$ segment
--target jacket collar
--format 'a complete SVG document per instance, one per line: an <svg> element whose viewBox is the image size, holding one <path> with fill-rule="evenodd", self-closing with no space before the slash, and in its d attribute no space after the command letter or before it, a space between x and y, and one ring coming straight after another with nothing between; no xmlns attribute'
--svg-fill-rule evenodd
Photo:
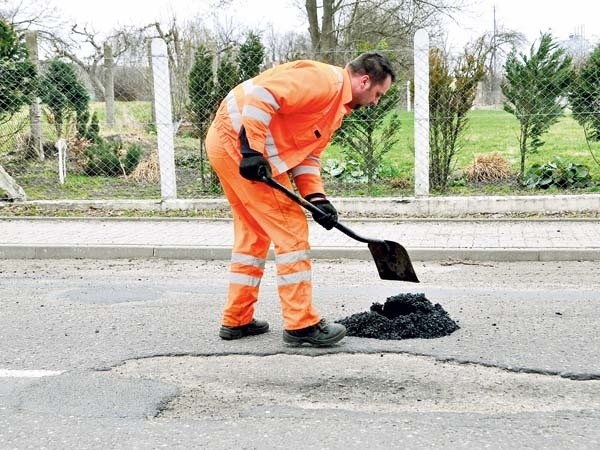
<svg viewBox="0 0 600 450"><path fill-rule="evenodd" d="M342 69L343 77L342 94L341 105L344 110L344 114L349 115L352 111L351 107L346 106L352 101L352 93L350 77L348 72L345 68Z"/></svg>

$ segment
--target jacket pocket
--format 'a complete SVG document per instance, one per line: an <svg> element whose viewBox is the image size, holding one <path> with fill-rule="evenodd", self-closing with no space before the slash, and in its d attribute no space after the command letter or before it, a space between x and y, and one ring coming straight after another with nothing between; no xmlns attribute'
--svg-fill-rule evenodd
<svg viewBox="0 0 600 450"><path fill-rule="evenodd" d="M323 131L319 126L315 125L305 129L301 131L297 131L293 134L293 138L296 145L299 148L311 147L316 144L322 141L326 141L327 137L323 135Z"/></svg>

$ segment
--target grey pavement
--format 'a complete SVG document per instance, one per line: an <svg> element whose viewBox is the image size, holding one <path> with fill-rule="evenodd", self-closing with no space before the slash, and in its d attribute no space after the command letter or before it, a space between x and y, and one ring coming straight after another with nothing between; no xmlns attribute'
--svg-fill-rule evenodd
<svg viewBox="0 0 600 450"><path fill-rule="evenodd" d="M438 219L429 212L465 212L468 204L445 202L443 211L427 202L427 218L352 220L344 216L341 222L366 237L391 240L404 244L415 261L420 285L379 279L366 246L335 230L327 231L310 221L315 303L322 316L333 320L368 310L371 304L399 293L420 292L443 307L461 328L440 339L407 339L396 341L348 336L337 346L325 349L287 347L281 340L282 322L272 261L267 266L255 315L271 323L270 333L231 342L219 339L220 313L227 291L227 269L233 234L231 221L211 219L19 218L0 217L0 448L95 449L156 449L287 448L376 449L403 448L594 449L600 448L600 361L598 357L600 223L599 219ZM575 207L558 207L555 200L538 211L575 211ZM475 213L499 209L486 198ZM600 211L597 197L580 210ZM369 213L365 204L347 217Z"/></svg>
<svg viewBox="0 0 600 450"><path fill-rule="evenodd" d="M461 328L450 335L435 339L407 339L396 341L349 336L333 348L287 347L281 339L282 323L273 262L268 262L256 313L272 325L269 333L228 342L218 338L221 309L227 293L227 261L151 259L113 260L0 260L0 449L190 449L458 449L596 449L600 447L600 336L597 325L600 319L598 263L593 261L464 263L458 262L423 262L415 265L422 283L418 285L378 279L371 260L316 260L313 265L315 304L322 315L333 320L368 310L371 304L402 292L421 292L448 312Z"/></svg>
<svg viewBox="0 0 600 450"><path fill-rule="evenodd" d="M229 259L233 235L232 222L226 219L104 218L36 218L0 217L0 258L22 259L27 258L45 259L76 258L108 259L115 258ZM424 219L405 218L395 219L354 220L342 218L342 222L363 237L396 241L405 247L413 259L422 261L452 259L502 261L600 260L600 219L442 219L438 218ZM366 244L356 241L337 230L328 231L310 221L310 239L313 259L343 258L369 259L369 252Z"/></svg>

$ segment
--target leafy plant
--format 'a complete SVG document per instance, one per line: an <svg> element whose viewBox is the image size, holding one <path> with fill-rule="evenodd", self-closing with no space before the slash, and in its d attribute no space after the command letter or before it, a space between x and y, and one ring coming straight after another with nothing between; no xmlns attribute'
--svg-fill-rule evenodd
<svg viewBox="0 0 600 450"><path fill-rule="evenodd" d="M529 152L534 152L545 143L540 138L562 115L566 105L560 101L568 88L572 74L571 66L572 58L566 55L565 50L560 48L549 33L543 33L537 48L531 47L529 56L524 54L517 55L515 50L509 55L505 64L506 80L502 85L502 91L507 99L504 105L504 109L515 116L520 122L519 144L520 150L520 166L519 179L523 179L526 156Z"/></svg>
<svg viewBox="0 0 600 450"><path fill-rule="evenodd" d="M340 160L332 158L325 161L322 167L322 171L333 178L337 178L346 181L358 183L367 181L364 171L360 168L360 163L353 159L345 160Z"/></svg>
<svg viewBox="0 0 600 450"><path fill-rule="evenodd" d="M124 156L120 158L120 152L122 149L122 144L118 141L108 141L102 140L98 143L93 145L86 149L85 155L88 159L84 169L85 174L92 176L104 176L115 177L132 173L139 164L142 154L142 147L138 144L133 144L129 146Z"/></svg>
<svg viewBox="0 0 600 450"><path fill-rule="evenodd" d="M122 163L125 173L128 175L134 171L138 165L141 159L143 152L141 145L136 143L129 146Z"/></svg>
<svg viewBox="0 0 600 450"><path fill-rule="evenodd" d="M73 113L75 114L75 119L78 136L83 138L89 118L89 102L90 98L84 86L78 79L73 68L66 63L57 59L52 59L49 63L41 82L41 96L43 101L47 106L51 112L57 134L59 138L63 135L63 128L68 122Z"/></svg>
<svg viewBox="0 0 600 450"><path fill-rule="evenodd" d="M358 164L358 168L366 179L368 191L372 189L374 183L377 179L383 160L383 156L395 147L399 141L398 133L401 123L397 109L401 94L398 84L396 83L391 85L385 95L379 99L377 106L363 107L352 112L352 114L344 118L342 125L336 132L334 136L334 143L341 145L347 161L353 161ZM381 42L378 47L386 48L385 42Z"/></svg>
<svg viewBox="0 0 600 450"><path fill-rule="evenodd" d="M221 102L227 95L237 84L239 78L238 73L238 69L235 63L232 51L228 50L223 53L217 69L216 99L217 102Z"/></svg>
<svg viewBox="0 0 600 450"><path fill-rule="evenodd" d="M92 143L99 143L102 139L100 135L100 129L98 115L96 111L93 112L89 125L85 124L86 126L82 130L82 138Z"/></svg>
<svg viewBox="0 0 600 450"><path fill-rule="evenodd" d="M265 48L261 41L259 36L253 32L249 32L245 41L240 47L237 58L239 82L242 82L259 74L262 65L264 60L265 52Z"/></svg>
<svg viewBox="0 0 600 450"><path fill-rule="evenodd" d="M215 86L212 65L213 67L213 56L205 46L202 45L196 50L194 62L191 69L189 77L189 96L188 113L193 127L194 137L203 138L207 130L215 111L217 104L215 97Z"/></svg>
<svg viewBox="0 0 600 450"><path fill-rule="evenodd" d="M15 114L19 112L23 106L31 101L37 86L37 75L35 67L29 58L29 54L26 46L10 24L0 19L0 123L5 123L11 120Z"/></svg>
<svg viewBox="0 0 600 450"><path fill-rule="evenodd" d="M596 141L600 141L600 45L598 45L594 51L583 65L576 73L569 95L569 100L572 107L573 116L577 121L581 125L586 129L586 134L592 139Z"/></svg>
<svg viewBox="0 0 600 450"><path fill-rule="evenodd" d="M577 72L573 82L569 96L569 100L572 107L573 116L584 129L588 149L595 163L600 167L600 153L596 154L593 149L591 143L594 142L600 142L600 45L598 45L594 51L583 65Z"/></svg>
<svg viewBox="0 0 600 450"><path fill-rule="evenodd" d="M468 125L468 113L473 106L478 84L484 78L485 56L483 42L479 41L474 47L466 49L452 69L448 56L438 49L431 49L430 54L430 91L429 95L430 115L430 181L432 188L441 191L446 191L456 155L460 148L460 139Z"/></svg>
<svg viewBox="0 0 600 450"><path fill-rule="evenodd" d="M189 97L188 112L193 128L193 133L195 137L200 139L200 178L204 184L205 174L208 171L214 179L211 171L204 166L207 159L204 139L213 118L218 105L213 74L213 57L206 47L201 45L196 51L195 58L189 77Z"/></svg>
<svg viewBox="0 0 600 450"><path fill-rule="evenodd" d="M555 157L552 161L542 165L538 164L533 164L527 173L523 184L529 188L533 188L546 189L552 186L563 188L582 188L590 186L592 182L590 175L589 168L584 165L566 161L559 157Z"/></svg>

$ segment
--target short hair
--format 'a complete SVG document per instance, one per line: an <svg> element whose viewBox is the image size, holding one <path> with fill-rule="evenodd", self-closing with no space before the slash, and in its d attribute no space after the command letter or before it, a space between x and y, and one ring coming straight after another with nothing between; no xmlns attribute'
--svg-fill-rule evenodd
<svg viewBox="0 0 600 450"><path fill-rule="evenodd" d="M362 54L347 64L349 66L353 74L368 75L375 84L383 83L389 75L393 84L396 80L396 76L389 60L382 54L376 51L370 51Z"/></svg>

